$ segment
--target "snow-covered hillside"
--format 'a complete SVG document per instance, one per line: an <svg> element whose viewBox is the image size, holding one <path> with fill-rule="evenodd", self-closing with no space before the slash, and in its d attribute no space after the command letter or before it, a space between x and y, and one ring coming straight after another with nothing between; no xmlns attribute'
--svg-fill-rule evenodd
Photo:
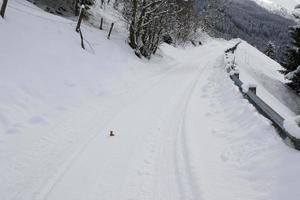
<svg viewBox="0 0 300 200"><path fill-rule="evenodd" d="M220 12L216 12L215 15L220 19L215 21L214 20L216 16L212 16L211 21L216 23L211 32L214 36L228 39L239 38L243 39L253 46L254 46L263 52L265 51L269 42L271 41L275 44L276 48L276 58L279 62L283 60L285 56L285 48L291 41L289 33L289 27L295 25L295 21L269 11L260 6L254 2L250 0L233 0L229 2L231 2L224 11L224 13Z"/></svg>
<svg viewBox="0 0 300 200"><path fill-rule="evenodd" d="M226 74L223 56L225 50L233 45L235 41L230 42L222 40L210 39L202 46L195 48L177 48L164 44L157 55L150 61L138 59L126 43L126 31L117 25L110 40L106 40L107 28L103 31L86 24L81 27L85 39L86 51L81 48L79 35L75 31L76 22L46 13L31 4L17 0L10 0L5 19L0 19L0 200L115 200L119 199L144 200L197 200L201 199L260 200L265 199L280 200L285 199L298 200L300 193L299 152L285 145L267 119L261 116L243 97ZM241 48L236 57L245 75L257 81L264 74L273 80L280 80L276 64L246 43L242 43ZM273 103L290 115L294 115L274 97ZM102 15L115 20L111 15L112 11L108 6ZM264 84L260 84L266 94L273 93ZM263 63L268 63L268 69L261 69L257 66ZM115 137L109 137L110 130L114 133Z"/></svg>
<svg viewBox="0 0 300 200"><path fill-rule="evenodd" d="M300 1L298 0L257 0L259 1L263 1L268 4L269 2L269 4L273 4L274 6L278 6L278 5L289 10L293 10L298 3L299 5Z"/></svg>
<svg viewBox="0 0 300 200"><path fill-rule="evenodd" d="M235 60L241 72L241 79L246 83L252 83L258 85L258 95L262 97L266 102L278 111L281 115L287 118L296 115L300 115L300 99L298 95L284 84L288 80L285 80L283 75L278 71L283 69L278 63L266 56L255 48L248 44L247 42L243 41L239 46L236 52L235 56Z"/></svg>
<svg viewBox="0 0 300 200"><path fill-rule="evenodd" d="M298 0L251 0L257 3L259 5L276 14L286 17L290 19L293 19L293 15L294 9L296 5L300 4L300 1Z"/></svg>
<svg viewBox="0 0 300 200"><path fill-rule="evenodd" d="M282 4L278 4L276 1L266 0L251 0L257 3L259 5L274 13L282 16L288 18L292 19L292 9L293 11L291 4L293 3L287 4L284 7ZM288 5L290 6L287 6Z"/></svg>

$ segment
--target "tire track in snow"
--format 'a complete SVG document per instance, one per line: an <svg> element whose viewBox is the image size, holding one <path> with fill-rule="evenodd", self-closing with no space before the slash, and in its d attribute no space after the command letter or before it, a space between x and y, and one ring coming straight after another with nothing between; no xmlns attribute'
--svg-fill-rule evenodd
<svg viewBox="0 0 300 200"><path fill-rule="evenodd" d="M177 128L176 124L179 124L181 120L181 112L176 112L177 108L181 108L184 104L182 99L186 99L186 90L190 89L194 83L194 79L198 77L198 75L194 76L194 71L199 71L190 67L179 69L160 84L164 87L162 88L157 88L153 91L153 95L159 97L158 102L161 102L162 110L157 109L155 102L152 108L156 113L155 121L150 121L144 128L149 131L145 136L144 140L137 150L139 152L134 155L135 159L132 163L132 168L127 183L123 185L122 192L117 199L136 200L168 199L170 200L181 199L178 194L178 187L176 181L177 174L175 173L174 164L174 152ZM182 77L186 77L175 91L172 88L173 83ZM139 106L134 109L142 110ZM143 149L139 149L142 145ZM143 100L142 106L145 102Z"/></svg>
<svg viewBox="0 0 300 200"><path fill-rule="evenodd" d="M190 75L186 77L187 83L183 84L187 86L177 89L181 91L173 92L172 96L169 100L169 103L164 102L162 103L168 105L158 118L158 125L154 126L155 131L158 126L159 132L155 135L148 135L149 142L145 142L148 147L144 150L143 157L146 163L141 159L138 163L137 174L129 174L130 180L123 189L126 193L121 193L120 198L133 200L137 200L141 199L146 200L163 200L173 200L178 199L191 200L199 200L201 193L191 170L191 166L185 139L185 128L184 130L186 114L189 102L197 84L198 84L207 68L211 66L211 63L207 62L205 66L198 69L194 78L190 79ZM165 83L169 84L170 80Z"/></svg>
<svg viewBox="0 0 300 200"><path fill-rule="evenodd" d="M185 135L187 134L185 128L185 122L188 108L190 100L196 87L199 83L201 79L204 75L205 70L212 64L206 63L205 67L199 70L198 74L196 78L192 83L185 96L185 98L183 101L183 106L181 112L181 117L177 132L177 138L175 146L176 146L175 153L175 160L176 168L178 175L178 187L182 195L182 199L189 200L197 200L201 199L201 193L198 186L194 176L193 175L191 161L190 161L186 138Z"/></svg>
<svg viewBox="0 0 300 200"><path fill-rule="evenodd" d="M66 172L67 172L80 156L89 145L92 141L104 132L109 129L108 125L115 119L122 114L122 112L133 105L140 99L144 96L151 91L151 89L158 85L163 79L171 73L177 70L175 67L159 75L152 78L144 85L138 89L135 89L133 93L129 92L122 92L118 95L129 95L131 100L126 100L131 102L129 103L120 110L114 114L111 118L106 121L104 127L103 125L102 131L95 131L97 128L97 120L90 124L96 125L86 132L93 131L97 133L92 135L88 139L82 144L80 146L72 155L68 157L56 174L50 178L44 186L34 195L36 200L47 199L49 195L55 187L60 181L64 176ZM97 119L97 113L90 119ZM139 89L143 89L140 92Z"/></svg>

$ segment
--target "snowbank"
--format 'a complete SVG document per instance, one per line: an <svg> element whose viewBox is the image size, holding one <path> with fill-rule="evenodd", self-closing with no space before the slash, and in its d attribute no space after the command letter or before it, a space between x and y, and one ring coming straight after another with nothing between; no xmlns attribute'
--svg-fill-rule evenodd
<svg viewBox="0 0 300 200"><path fill-rule="evenodd" d="M240 80L246 84L257 84L257 95L261 98L276 111L284 117L286 118L297 115L300 111L300 100L299 96L285 85L286 81L283 75L278 71L283 69L279 64L262 53L255 48L244 41L239 46L235 54L235 61L240 71Z"/></svg>
<svg viewBox="0 0 300 200"><path fill-rule="evenodd" d="M250 88L255 88L258 86L256 84L252 84L248 83L249 84L243 84L242 86L242 90L244 93L248 93Z"/></svg>
<svg viewBox="0 0 300 200"><path fill-rule="evenodd" d="M296 116L298 117L289 118L284 121L284 126L287 131L292 135L297 138L300 138L300 116Z"/></svg>
<svg viewBox="0 0 300 200"><path fill-rule="evenodd" d="M286 74L285 78L289 80L293 79L296 75L296 74L300 74L300 66L298 66L296 70L291 72L287 74Z"/></svg>

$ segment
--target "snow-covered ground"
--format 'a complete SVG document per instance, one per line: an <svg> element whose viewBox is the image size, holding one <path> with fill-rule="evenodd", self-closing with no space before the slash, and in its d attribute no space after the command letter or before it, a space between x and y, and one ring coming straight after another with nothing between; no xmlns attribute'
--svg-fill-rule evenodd
<svg viewBox="0 0 300 200"><path fill-rule="evenodd" d="M25 2L26 6L10 0L5 21L0 19L0 148L0 199L7 200L77 200L92 200L96 199L111 200L121 199L132 200L178 200L199 199L262 200L266 199L279 200L286 199L297 200L300 195L298 188L300 184L300 156L299 152L285 145L267 120L256 112L254 108L245 100L229 78L225 71L223 58L224 50L232 46L233 42L213 40L198 48L177 49L164 44L152 61L138 60L125 42L126 37L121 30L114 32L110 41L106 39L107 31L102 31L86 25L82 27L87 51L81 50L79 36L74 30L76 23L44 12ZM278 78L275 69L270 78ZM110 130L114 131L115 137L109 137ZM251 69L243 71L251 76ZM251 52L255 51L249 47L244 46ZM276 105L283 107L277 100Z"/></svg>

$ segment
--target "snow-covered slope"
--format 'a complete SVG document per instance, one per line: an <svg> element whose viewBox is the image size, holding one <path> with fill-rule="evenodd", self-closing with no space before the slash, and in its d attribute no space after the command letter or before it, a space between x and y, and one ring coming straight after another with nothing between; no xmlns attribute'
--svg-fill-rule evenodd
<svg viewBox="0 0 300 200"><path fill-rule="evenodd" d="M300 1L298 0L257 0L259 1L263 1L268 4L272 4L276 6L278 6L278 5L289 10L293 10L296 5L300 3Z"/></svg>
<svg viewBox="0 0 300 200"><path fill-rule="evenodd" d="M259 5L276 14L286 17L290 19L294 19L293 15L294 9L296 5L300 4L300 1L298 0L251 0L257 3Z"/></svg>
<svg viewBox="0 0 300 200"><path fill-rule="evenodd" d="M278 71L283 69L279 64L262 53L255 48L244 41L239 46L236 52L235 59L241 71L241 79L246 83L253 83L258 85L258 95L262 97L269 104L285 117L289 118L288 117L300 114L300 97L293 91L284 84L286 81L283 75Z"/></svg>
<svg viewBox="0 0 300 200"><path fill-rule="evenodd" d="M259 200L264 199L281 200L285 198L297 200L300 195L298 188L300 184L299 171L300 157L298 152L284 144L268 121L257 113L241 95L228 77L224 69L223 52L233 43L221 40L213 40L200 47L183 49L162 45L160 52L152 61L139 60L125 42L126 36L122 29L114 32L110 40L106 39L107 30L102 31L84 24L82 30L85 38L86 50L81 49L79 36L74 30L76 22L45 13L28 3L21 5L14 0L10 0L5 20L0 19L0 90L0 200L94 200L98 199L109 200L126 199L145 200L228 199ZM115 137L109 137L110 130L114 131ZM277 79L277 75L272 73L270 77Z"/></svg>
<svg viewBox="0 0 300 200"><path fill-rule="evenodd" d="M276 2L268 0L251 0L257 3L259 5L265 8L270 11L286 17L291 16L292 12L292 9L287 8L286 6L282 6L282 5L276 3Z"/></svg>
<svg viewBox="0 0 300 200"><path fill-rule="evenodd" d="M1 56L1 104L0 127L4 132L14 134L23 133L24 129L42 124L49 125L50 121L70 109L78 106L92 96L101 96L114 90L116 83L119 91L121 86L125 91L134 82L144 77L146 73L156 73L157 65L152 65L153 72L143 70L145 63L135 58L125 43L125 36L113 33L111 41L106 40L107 30L102 31L83 25L82 30L85 40L86 50L81 49L79 34L75 32L76 23L56 16L47 14L27 3L28 8L11 1L8 8L5 21L0 19L1 30L0 35L2 39L1 44ZM140 73L135 73L138 67Z"/></svg>
<svg viewBox="0 0 300 200"><path fill-rule="evenodd" d="M260 6L254 2L250 0L233 0L227 7L227 9L225 9L223 14L219 12L214 13L220 18L215 22L215 26L212 28L211 33L218 37L229 39L236 38L240 38L247 41L248 43L257 48L261 51L264 52L269 42L272 41L275 45L277 50L276 53L276 59L281 62L284 58L285 49L288 44L290 44L290 37L288 29L290 25L291 26L295 25L295 21L287 19L287 18L269 11ZM213 15L211 19L212 21L216 18Z"/></svg>

